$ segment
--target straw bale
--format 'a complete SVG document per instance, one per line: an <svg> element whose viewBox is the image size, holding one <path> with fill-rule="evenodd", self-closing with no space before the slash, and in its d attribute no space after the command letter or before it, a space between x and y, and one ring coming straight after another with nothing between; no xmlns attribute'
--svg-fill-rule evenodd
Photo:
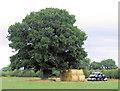
<svg viewBox="0 0 120 91"><path fill-rule="evenodd" d="M78 79L80 82L84 82L85 80L85 75L80 75L79 77L78 75Z"/></svg>
<svg viewBox="0 0 120 91"><path fill-rule="evenodd" d="M83 70L77 70L77 75L84 75Z"/></svg>
<svg viewBox="0 0 120 91"><path fill-rule="evenodd" d="M68 70L70 76L71 75L77 75L77 70Z"/></svg>
<svg viewBox="0 0 120 91"><path fill-rule="evenodd" d="M77 75L74 75L70 76L69 82L70 81L75 82L79 81L78 78L78 76Z"/></svg>

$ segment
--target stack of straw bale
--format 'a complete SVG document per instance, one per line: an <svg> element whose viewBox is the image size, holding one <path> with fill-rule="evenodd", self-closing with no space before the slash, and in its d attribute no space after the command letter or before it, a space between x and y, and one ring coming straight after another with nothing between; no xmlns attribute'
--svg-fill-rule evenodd
<svg viewBox="0 0 120 91"><path fill-rule="evenodd" d="M84 82L85 80L85 76L83 72L83 70L61 70L60 73L60 77L61 81L65 81L76 82Z"/></svg>

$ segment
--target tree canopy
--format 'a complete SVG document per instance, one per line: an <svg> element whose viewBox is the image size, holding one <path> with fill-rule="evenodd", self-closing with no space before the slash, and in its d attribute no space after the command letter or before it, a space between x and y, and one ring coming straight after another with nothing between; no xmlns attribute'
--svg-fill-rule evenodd
<svg viewBox="0 0 120 91"><path fill-rule="evenodd" d="M116 69L117 67L114 60L112 59L106 59L101 61L102 66L106 69Z"/></svg>
<svg viewBox="0 0 120 91"><path fill-rule="evenodd" d="M105 59L100 62L94 62L96 61L92 62L91 61L90 68L91 69L117 69L118 67L116 65L114 60L112 59Z"/></svg>
<svg viewBox="0 0 120 91"><path fill-rule="evenodd" d="M2 72L11 71L11 67L7 66L9 67L4 67L2 68Z"/></svg>
<svg viewBox="0 0 120 91"><path fill-rule="evenodd" d="M80 69L86 70L84 69L90 69L90 62L91 62L90 58L86 58L83 60L81 60L80 67L79 65Z"/></svg>
<svg viewBox="0 0 120 91"><path fill-rule="evenodd" d="M102 69L102 64L99 62L97 62L93 61L92 63L91 61L90 68L90 69L94 69L94 70L98 69Z"/></svg>
<svg viewBox="0 0 120 91"><path fill-rule="evenodd" d="M22 67L24 67L26 69L32 68L33 69L36 71L41 69L46 70L50 70L53 68L60 69L58 70L64 69L75 68L79 68L79 65L83 59L87 56L87 54L82 46L87 38L87 37L84 31L80 30L78 27L73 25L74 24L76 20L74 15L70 15L68 11L56 8L45 8L47 9L43 9L37 12L32 12L23 19L21 23L18 22L13 25L9 26L8 33L9 33L8 38L9 42L10 40L12 42L8 45L13 49L15 49L16 53L16 54L10 57L11 65L12 69L19 69Z"/></svg>

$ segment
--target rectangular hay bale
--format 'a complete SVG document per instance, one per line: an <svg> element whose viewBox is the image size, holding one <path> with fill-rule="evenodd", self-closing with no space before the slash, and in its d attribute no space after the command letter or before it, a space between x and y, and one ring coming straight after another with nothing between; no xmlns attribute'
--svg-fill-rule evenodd
<svg viewBox="0 0 120 91"><path fill-rule="evenodd" d="M78 75L78 79L80 82L84 82L85 80L85 75L80 75L79 77Z"/></svg>
<svg viewBox="0 0 120 91"><path fill-rule="evenodd" d="M70 80L68 81L74 82L78 82L79 80L78 81L78 76L76 75L72 75L71 77L70 75Z"/></svg>

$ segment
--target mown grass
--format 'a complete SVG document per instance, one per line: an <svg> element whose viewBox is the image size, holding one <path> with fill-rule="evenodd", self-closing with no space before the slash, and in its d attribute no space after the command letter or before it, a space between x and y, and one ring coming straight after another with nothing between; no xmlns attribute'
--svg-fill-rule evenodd
<svg viewBox="0 0 120 91"><path fill-rule="evenodd" d="M63 82L59 81L55 82L42 82L36 81L36 78L25 78L9 77L3 77L2 80L2 89L118 89L118 80L112 79L112 80L97 82L99 81L94 82L96 81L93 82L91 81L79 82ZM38 81L38 78L37 79Z"/></svg>

